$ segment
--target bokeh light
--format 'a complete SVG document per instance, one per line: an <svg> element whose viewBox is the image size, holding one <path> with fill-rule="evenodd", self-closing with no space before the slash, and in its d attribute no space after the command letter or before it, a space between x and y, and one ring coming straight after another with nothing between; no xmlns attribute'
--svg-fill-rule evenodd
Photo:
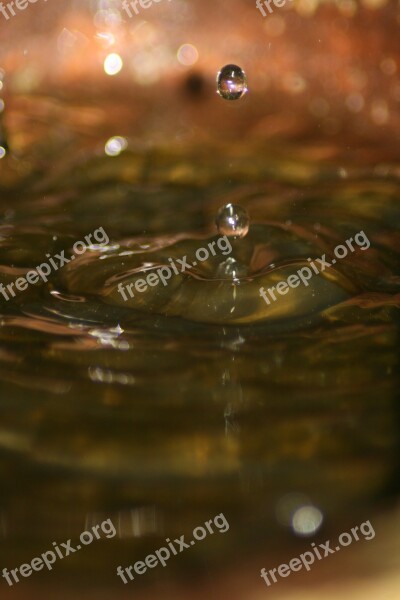
<svg viewBox="0 0 400 600"><path fill-rule="evenodd" d="M128 144L126 138L120 136L116 136L111 138L106 142L105 147L105 152L107 156L113 157L117 156L127 148Z"/></svg>
<svg viewBox="0 0 400 600"><path fill-rule="evenodd" d="M104 70L107 75L113 76L117 74L122 70L123 64L122 58L117 53L110 53L106 58L104 62Z"/></svg>

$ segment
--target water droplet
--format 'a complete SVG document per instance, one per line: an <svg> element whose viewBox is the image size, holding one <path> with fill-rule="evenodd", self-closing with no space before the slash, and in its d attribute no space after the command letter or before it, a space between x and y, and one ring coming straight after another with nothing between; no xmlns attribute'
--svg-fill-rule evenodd
<svg viewBox="0 0 400 600"><path fill-rule="evenodd" d="M249 228L250 220L247 211L239 205L227 204L222 207L219 211L216 220L217 229L220 234L228 236L228 237L241 238L247 235Z"/></svg>
<svg viewBox="0 0 400 600"><path fill-rule="evenodd" d="M246 266L236 261L233 257L229 257L227 260L219 264L216 274L218 278L225 279L232 279L235 283L239 283L241 278L248 276L248 271Z"/></svg>
<svg viewBox="0 0 400 600"><path fill-rule="evenodd" d="M247 85L247 78L245 73L238 65L229 64L222 68L217 77L217 90L219 95L226 100L237 100L247 93L248 90Z"/></svg>

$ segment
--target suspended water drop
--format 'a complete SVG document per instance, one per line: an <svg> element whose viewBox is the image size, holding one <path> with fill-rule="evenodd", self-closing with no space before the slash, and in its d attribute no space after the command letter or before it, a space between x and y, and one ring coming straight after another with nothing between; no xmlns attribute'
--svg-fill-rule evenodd
<svg viewBox="0 0 400 600"><path fill-rule="evenodd" d="M247 212L242 206L231 204L222 206L217 215L216 224L219 233L226 236L236 238L241 238L247 235L249 228L250 220Z"/></svg>
<svg viewBox="0 0 400 600"><path fill-rule="evenodd" d="M217 90L219 95L226 100L238 100L248 92L247 84L247 78L245 73L238 65L229 64L222 68L217 77Z"/></svg>

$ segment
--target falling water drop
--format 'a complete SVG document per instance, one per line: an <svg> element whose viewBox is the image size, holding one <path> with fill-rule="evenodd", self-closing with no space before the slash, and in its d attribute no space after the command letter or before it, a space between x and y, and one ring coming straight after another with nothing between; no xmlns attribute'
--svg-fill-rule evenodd
<svg viewBox="0 0 400 600"><path fill-rule="evenodd" d="M249 228L250 220L247 212L242 206L231 204L227 204L220 208L216 220L216 225L219 233L226 236L236 238L242 238L247 235Z"/></svg>
<svg viewBox="0 0 400 600"><path fill-rule="evenodd" d="M217 79L217 90L219 95L226 100L238 100L248 92L247 83L247 78L245 72L237 65L230 64L225 66L224 66L218 74Z"/></svg>

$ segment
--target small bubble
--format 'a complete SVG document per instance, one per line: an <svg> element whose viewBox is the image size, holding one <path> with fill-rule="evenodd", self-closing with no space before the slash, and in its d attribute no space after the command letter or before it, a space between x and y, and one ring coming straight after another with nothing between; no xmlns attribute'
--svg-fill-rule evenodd
<svg viewBox="0 0 400 600"><path fill-rule="evenodd" d="M221 207L217 215L216 222L217 229L220 234L235 238L242 238L247 235L249 228L250 220L247 211L239 205L228 204Z"/></svg>
<svg viewBox="0 0 400 600"><path fill-rule="evenodd" d="M238 100L248 92L247 84L247 78L245 73L238 65L229 64L222 68L217 77L217 90L219 95L226 100Z"/></svg>

